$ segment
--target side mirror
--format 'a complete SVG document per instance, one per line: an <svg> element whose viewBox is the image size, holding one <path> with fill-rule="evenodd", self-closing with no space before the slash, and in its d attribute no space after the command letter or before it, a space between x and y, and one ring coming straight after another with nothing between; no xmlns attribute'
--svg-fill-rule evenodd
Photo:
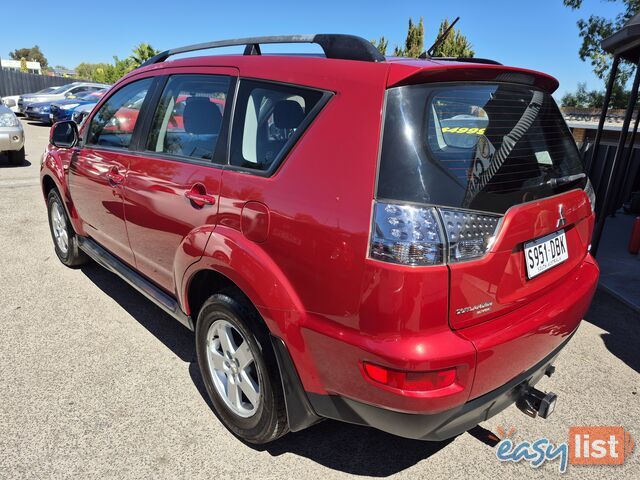
<svg viewBox="0 0 640 480"><path fill-rule="evenodd" d="M56 123L51 127L50 136L50 144L60 148L72 148L78 143L79 137L77 125L74 121L62 121Z"/></svg>

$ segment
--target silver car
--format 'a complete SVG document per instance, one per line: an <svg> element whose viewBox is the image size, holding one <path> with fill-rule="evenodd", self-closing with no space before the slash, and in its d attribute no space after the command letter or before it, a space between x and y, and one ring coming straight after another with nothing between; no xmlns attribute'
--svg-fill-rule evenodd
<svg viewBox="0 0 640 480"><path fill-rule="evenodd" d="M79 94L97 91L109 86L104 84L85 82L75 82L59 87L52 91L41 94L38 93L21 95L18 101L18 108L21 113L23 113L28 105L35 102L53 102L69 98L74 98Z"/></svg>
<svg viewBox="0 0 640 480"><path fill-rule="evenodd" d="M16 165L23 164L25 159L24 140L24 131L21 123L10 109L3 105L0 105L0 152L7 154L10 163Z"/></svg>

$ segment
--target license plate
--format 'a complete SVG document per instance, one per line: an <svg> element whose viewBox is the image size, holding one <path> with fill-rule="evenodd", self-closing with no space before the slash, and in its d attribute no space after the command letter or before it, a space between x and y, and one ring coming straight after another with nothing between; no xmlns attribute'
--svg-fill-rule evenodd
<svg viewBox="0 0 640 480"><path fill-rule="evenodd" d="M51 113L49 113L49 118L52 119L53 119L53 114Z"/></svg>
<svg viewBox="0 0 640 480"><path fill-rule="evenodd" d="M528 279L531 279L547 270L554 267L568 259L568 253L565 232L561 230L540 238L529 242L524 243L524 253Z"/></svg>

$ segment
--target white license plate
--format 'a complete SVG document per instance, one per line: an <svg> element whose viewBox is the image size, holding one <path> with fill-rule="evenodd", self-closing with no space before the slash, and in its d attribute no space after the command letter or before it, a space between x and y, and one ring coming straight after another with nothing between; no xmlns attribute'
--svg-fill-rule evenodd
<svg viewBox="0 0 640 480"><path fill-rule="evenodd" d="M530 279L563 262L568 259L568 252L565 233L561 230L548 235L526 243L524 245L524 252L527 271L527 277Z"/></svg>
<svg viewBox="0 0 640 480"><path fill-rule="evenodd" d="M49 118L52 119L53 119L53 114L51 113L49 113Z"/></svg>

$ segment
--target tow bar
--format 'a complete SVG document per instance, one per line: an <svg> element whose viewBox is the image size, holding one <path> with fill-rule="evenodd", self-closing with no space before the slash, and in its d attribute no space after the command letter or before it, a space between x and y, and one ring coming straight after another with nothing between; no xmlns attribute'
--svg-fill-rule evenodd
<svg viewBox="0 0 640 480"><path fill-rule="evenodd" d="M553 412L555 408L557 400L557 395L552 392L543 392L527 384L523 384L521 393L516 402L516 406L524 413L534 418L538 416L544 419L548 418ZM549 366L545 374L550 377L555 372L555 367Z"/></svg>

